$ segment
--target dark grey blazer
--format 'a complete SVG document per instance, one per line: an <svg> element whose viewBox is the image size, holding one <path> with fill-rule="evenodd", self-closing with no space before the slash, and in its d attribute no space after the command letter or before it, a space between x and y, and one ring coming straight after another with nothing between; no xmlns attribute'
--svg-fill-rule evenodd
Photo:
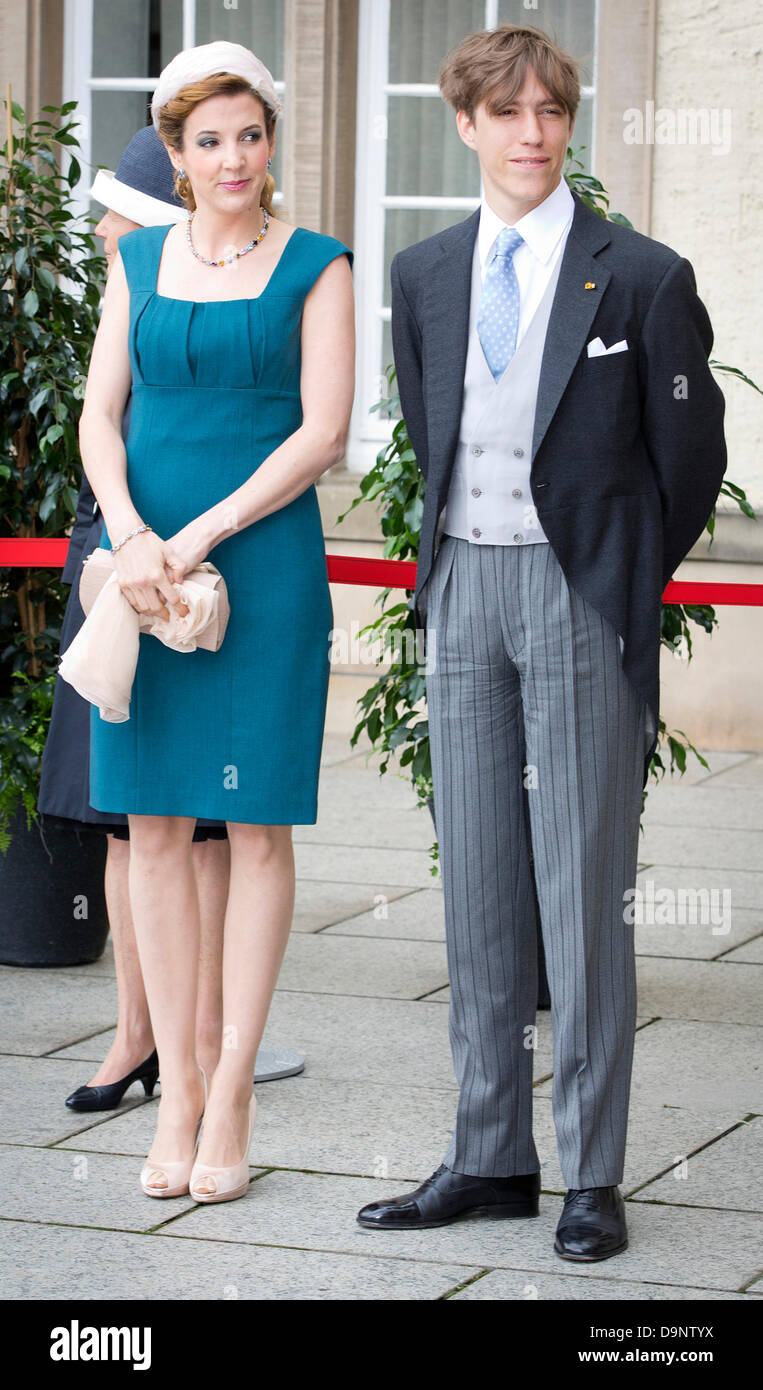
<svg viewBox="0 0 763 1390"><path fill-rule="evenodd" d="M723 425L725 400L706 362L714 340L708 314L697 294L692 265L672 249L633 230L603 219L573 193L575 209L562 260L544 348L535 417L530 484L538 518L569 582L613 625L624 640L623 670L659 717L660 596L676 568L701 534L717 499L727 462ZM459 431L468 335L472 256L480 209L463 222L397 253L391 264L392 340L402 412L426 487L415 595L417 625L426 625L422 593L434 561L437 523L446 501ZM607 347L626 338L629 350L588 359L585 345L598 335ZM657 738L644 759L644 784Z"/></svg>
<svg viewBox="0 0 763 1390"><path fill-rule="evenodd" d="M43 753L37 807L43 818L43 824L60 825L67 829L119 829L126 831L128 822L126 814L99 811L89 804L89 768L91 704L57 674L48 735ZM105 525L93 491L83 470L75 518L61 580L71 586L61 627L60 653L65 652L86 619L79 598L79 582L83 561L100 545ZM193 839L202 840L211 831L214 838L226 838L225 822L198 817ZM122 420L122 436L127 438L131 408L130 396Z"/></svg>
<svg viewBox="0 0 763 1390"><path fill-rule="evenodd" d="M43 824L70 823L75 828L128 826L127 815L97 811L89 802L90 705L73 687L56 675L49 731L43 752L37 808L43 817ZM65 565L60 578L71 587L61 627L60 652L66 651L85 620L78 593L82 562L100 545L105 523L84 471ZM128 402L121 433L126 437L130 406Z"/></svg>

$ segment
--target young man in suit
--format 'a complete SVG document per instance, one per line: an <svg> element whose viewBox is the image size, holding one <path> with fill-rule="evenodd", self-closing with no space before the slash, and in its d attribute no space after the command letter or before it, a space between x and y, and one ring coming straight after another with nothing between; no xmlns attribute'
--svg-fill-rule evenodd
<svg viewBox="0 0 763 1390"><path fill-rule="evenodd" d="M460 1090L456 1124L443 1163L416 1191L366 1205L357 1220L372 1230L437 1226L474 1212L507 1217L537 1215L541 1168L532 1135L532 1079L537 969L532 888L522 796L528 788L535 877L552 1001L554 1123L566 1193L553 1247L566 1260L602 1260L626 1249L627 1231L621 1192L636 1015L634 940L623 896L635 885L642 795L658 731L660 604L664 586L706 525L725 473L724 399L707 366L713 334L689 262L665 245L600 217L568 189L562 174L580 95L576 63L538 29L509 25L468 36L448 57L440 75L441 93L455 108L459 136L478 156L484 191L479 210L466 221L397 253L391 266L393 346L402 411L426 486L415 602L430 654L427 687L436 822L441 856L451 990L450 1041Z"/></svg>

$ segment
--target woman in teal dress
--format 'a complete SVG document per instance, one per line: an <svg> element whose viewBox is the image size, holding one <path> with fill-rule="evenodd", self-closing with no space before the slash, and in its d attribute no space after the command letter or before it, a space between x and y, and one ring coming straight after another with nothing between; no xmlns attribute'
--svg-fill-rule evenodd
<svg viewBox="0 0 763 1390"><path fill-rule="evenodd" d="M80 433L84 468L106 521L102 545L112 548L120 590L136 610L167 613L184 575L208 558L224 575L232 610L221 649L180 653L143 632L128 721L112 725L91 708L91 805L128 813L131 840L130 899L163 1082L158 1127L140 1182L148 1196L191 1195L199 1201L225 1201L246 1191L254 1111L253 1068L290 930L295 897L292 824L315 823L333 617L315 480L343 456L353 396L354 337L350 250L335 238L292 225L273 214L270 166L279 106L271 76L255 56L237 44L214 43L180 53L159 77L151 110L175 168L178 192L192 214L187 225L143 228L121 238L91 359ZM190 851L196 816L227 822L232 864L224 933L222 1050L210 1090L193 1054L200 916ZM125 445L118 424L130 389L133 411Z"/></svg>

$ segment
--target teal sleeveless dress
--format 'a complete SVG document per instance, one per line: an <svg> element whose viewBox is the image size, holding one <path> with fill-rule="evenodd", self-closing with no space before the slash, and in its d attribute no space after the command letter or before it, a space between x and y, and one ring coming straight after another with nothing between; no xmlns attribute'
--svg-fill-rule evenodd
<svg viewBox="0 0 763 1390"><path fill-rule="evenodd" d="M317 791L329 677L333 613L316 487L311 484L298 498L222 540L206 556L224 575L232 610L220 650L180 653L142 632L128 721L115 724L102 720L97 705L91 706L90 803L98 811L183 816L256 824L311 824L317 821ZM157 272L168 227L147 227L123 235L118 242L130 291L129 349L133 381L130 425L126 443L128 489L139 514L164 540L244 484L261 462L301 425L301 323L304 300L325 266L339 255L353 253L337 239L300 227L293 230L263 292L255 298L208 302L179 300L156 294ZM101 545L112 548L105 528Z"/></svg>

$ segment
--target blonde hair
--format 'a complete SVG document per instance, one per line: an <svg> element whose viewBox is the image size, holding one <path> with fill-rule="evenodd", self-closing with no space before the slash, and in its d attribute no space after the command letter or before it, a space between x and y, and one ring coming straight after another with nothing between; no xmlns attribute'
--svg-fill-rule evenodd
<svg viewBox="0 0 763 1390"><path fill-rule="evenodd" d="M443 98L457 110L466 110L470 120L474 119L475 108L484 102L488 115L497 115L504 107L515 99L523 84L528 68L532 68L539 81L573 121L580 102L580 87L577 61L540 29L507 24L492 30L479 31L468 36L448 54L440 70L439 83Z"/></svg>
<svg viewBox="0 0 763 1390"><path fill-rule="evenodd" d="M183 147L183 135L186 118L198 104L212 96L249 92L261 102L264 113L266 136L269 145L275 129L276 115L259 94L253 90L245 78L229 73L220 73L186 85L160 109L158 116L158 133L165 144L181 152ZM182 179L176 170L174 184L179 198L189 211L195 211L196 205L190 181L186 175ZM275 181L271 173L267 173L259 204L273 216L277 216L272 203L275 187Z"/></svg>

